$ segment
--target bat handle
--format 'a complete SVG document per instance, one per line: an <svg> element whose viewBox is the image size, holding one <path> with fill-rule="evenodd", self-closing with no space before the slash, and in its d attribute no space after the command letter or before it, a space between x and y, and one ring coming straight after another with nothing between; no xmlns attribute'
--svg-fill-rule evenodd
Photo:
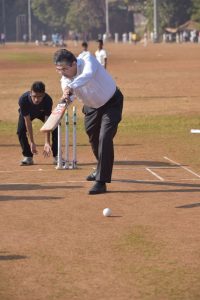
<svg viewBox="0 0 200 300"><path fill-rule="evenodd" d="M72 102L73 102L72 98L70 95L69 98L64 98L60 100L60 103L66 103L68 105Z"/></svg>

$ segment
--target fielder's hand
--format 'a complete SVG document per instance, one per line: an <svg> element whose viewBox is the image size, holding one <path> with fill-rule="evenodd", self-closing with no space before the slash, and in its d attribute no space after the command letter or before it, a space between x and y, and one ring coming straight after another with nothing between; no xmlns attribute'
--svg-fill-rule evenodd
<svg viewBox="0 0 200 300"><path fill-rule="evenodd" d="M34 143L30 143L31 152L34 154L38 154L38 152L36 148L36 144Z"/></svg>
<svg viewBox="0 0 200 300"><path fill-rule="evenodd" d="M49 157L52 151L51 147L49 143L45 143L43 151L43 156L45 157Z"/></svg>

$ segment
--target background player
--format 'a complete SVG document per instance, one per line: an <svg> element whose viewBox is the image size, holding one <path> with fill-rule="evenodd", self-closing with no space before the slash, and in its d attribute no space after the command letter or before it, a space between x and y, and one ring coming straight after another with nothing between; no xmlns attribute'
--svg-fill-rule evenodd
<svg viewBox="0 0 200 300"><path fill-rule="evenodd" d="M103 40L99 39L101 40L98 40L98 48L96 52L95 53L96 58L105 69L106 69L107 65L107 54L105 50L104 48L103 50Z"/></svg>

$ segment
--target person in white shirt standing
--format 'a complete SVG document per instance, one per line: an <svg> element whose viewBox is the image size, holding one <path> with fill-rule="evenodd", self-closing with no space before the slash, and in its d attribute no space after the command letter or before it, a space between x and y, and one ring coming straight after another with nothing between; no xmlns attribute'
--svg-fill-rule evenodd
<svg viewBox="0 0 200 300"><path fill-rule="evenodd" d="M117 132L118 125L122 118L123 100L123 95L112 78L102 65L96 60L94 56L89 53L81 58L76 58L73 53L65 49L59 49L54 55L54 61L57 70L61 76L61 85L63 93L62 98L64 100L68 100L70 95L74 95L84 103L83 112L85 116L85 129L94 154L97 160L97 166L96 171L89 175L86 179L89 181L95 181L93 187L89 190L89 194L98 194L105 193L107 189L106 184L111 182L112 171L114 160L114 148L113 141L114 137Z"/></svg>
<svg viewBox="0 0 200 300"><path fill-rule="evenodd" d="M88 43L86 42L82 42L82 51L79 55L78 58L82 58L89 53L88 48Z"/></svg>
<svg viewBox="0 0 200 300"><path fill-rule="evenodd" d="M102 66L106 69L107 65L107 54L105 50L104 48L103 50L103 40L99 39L101 40L98 40L98 49L95 53L96 58Z"/></svg>

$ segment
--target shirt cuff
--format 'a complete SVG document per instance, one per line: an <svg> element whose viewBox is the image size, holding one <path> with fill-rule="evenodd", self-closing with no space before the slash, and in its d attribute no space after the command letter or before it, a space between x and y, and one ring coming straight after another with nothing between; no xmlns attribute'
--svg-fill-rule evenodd
<svg viewBox="0 0 200 300"><path fill-rule="evenodd" d="M75 83L71 83L67 85L69 86L67 87L73 88L71 89L76 89L78 86L79 85Z"/></svg>

